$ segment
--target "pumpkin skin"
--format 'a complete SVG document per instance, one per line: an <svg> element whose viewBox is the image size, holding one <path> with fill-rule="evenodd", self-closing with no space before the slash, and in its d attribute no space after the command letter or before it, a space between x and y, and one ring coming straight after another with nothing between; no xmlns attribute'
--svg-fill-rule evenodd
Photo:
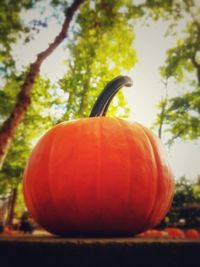
<svg viewBox="0 0 200 267"><path fill-rule="evenodd" d="M139 124L115 118L107 118L101 116L70 121L58 124L44 135L34 149L26 166L23 181L25 200L29 211L35 220L43 227L52 233L64 236L81 234L90 235L130 235L142 232L158 224L163 218L171 206L174 189L174 179L161 144L151 131Z"/></svg>

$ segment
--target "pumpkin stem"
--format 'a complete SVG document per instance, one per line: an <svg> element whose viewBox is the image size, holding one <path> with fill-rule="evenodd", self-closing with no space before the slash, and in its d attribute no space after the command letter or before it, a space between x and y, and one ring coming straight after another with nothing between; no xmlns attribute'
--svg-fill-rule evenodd
<svg viewBox="0 0 200 267"><path fill-rule="evenodd" d="M105 116L109 106L116 93L120 90L121 87L125 86L129 87L132 86L132 81L130 77L126 76L118 76L112 80L106 85L104 89L99 96L96 101L94 105L90 114L90 117Z"/></svg>

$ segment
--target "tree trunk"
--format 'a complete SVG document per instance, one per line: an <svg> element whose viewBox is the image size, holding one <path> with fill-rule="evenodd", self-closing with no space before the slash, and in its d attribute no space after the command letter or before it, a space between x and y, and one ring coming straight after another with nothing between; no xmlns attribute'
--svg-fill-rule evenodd
<svg viewBox="0 0 200 267"><path fill-rule="evenodd" d="M39 53L35 62L31 64L30 69L27 75L20 91L17 98L17 102L9 118L4 122L2 127L0 131L0 170L2 166L8 151L10 147L11 142L15 134L16 130L18 126L23 120L27 110L31 104L31 100L32 88L34 84L35 80L38 75L40 71L40 67L43 62L58 46L67 36L68 28L69 30L69 25L75 13L79 7L85 0L74 0L71 6L67 9L66 13L66 17L61 30L52 43L48 47L47 49L40 53Z"/></svg>
<svg viewBox="0 0 200 267"><path fill-rule="evenodd" d="M13 188L12 192L8 205L8 214L5 225L8 226L11 228L12 228L14 214L14 210L17 196L17 188Z"/></svg>

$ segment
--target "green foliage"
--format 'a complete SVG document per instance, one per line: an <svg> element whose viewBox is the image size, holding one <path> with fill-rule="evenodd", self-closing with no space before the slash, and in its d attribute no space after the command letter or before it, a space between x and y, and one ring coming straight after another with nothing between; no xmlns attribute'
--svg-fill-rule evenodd
<svg viewBox="0 0 200 267"><path fill-rule="evenodd" d="M195 22L197 21L193 21L189 23L188 24L185 30L185 36L181 39L178 40L176 45L172 48L167 51L167 56L165 64L161 69L161 73L164 77L168 78L173 76L176 80L178 82L182 82L184 79L184 75L186 75L186 72L193 73L196 69L196 68L193 62L194 58L196 55L199 50L200 52L200 23L199 25Z"/></svg>
<svg viewBox="0 0 200 267"><path fill-rule="evenodd" d="M16 218L20 218L26 209L23 193L23 188L22 183L19 183L17 187L17 197L15 207L15 216Z"/></svg>
<svg viewBox="0 0 200 267"><path fill-rule="evenodd" d="M69 68L64 78L60 80L60 86L68 95L68 99L64 118L68 120L69 119L88 116L95 101L97 96L109 80L120 74L125 70L130 70L134 65L136 61L136 55L133 46L134 37L133 30L128 23L129 21L124 14L120 12L120 8L124 5L126 1L110 1L106 2L102 1L96 2L92 7L89 1L81 8L81 11L77 19L76 31L68 46L70 53L70 59ZM125 106L125 100L121 92L116 96L115 105L110 106L109 114L123 116L127 116L128 109ZM119 104L121 108L117 108Z"/></svg>
<svg viewBox="0 0 200 267"><path fill-rule="evenodd" d="M188 203L191 203L196 201L200 201L200 197L198 193L200 189L200 184L198 180L196 181L191 182L190 180L183 176L176 182L176 190L174 199L173 203L173 207L180 207Z"/></svg>
<svg viewBox="0 0 200 267"><path fill-rule="evenodd" d="M37 0L22 0L18 1L8 0L2 0L0 7L0 76L1 80L0 87L0 128L3 123L10 115L14 106L16 103L18 94L24 81L27 71L21 73L16 67L16 63L13 54L14 45L20 40L25 44L35 38L33 38L35 26L31 22L27 24L23 19L22 14L23 12L37 9L38 15L43 10L48 9L50 4L54 4L54 10L51 12L56 12L55 9L63 1L50 1L47 5L45 1ZM24 121L19 126L2 170L0 174L0 194L6 194L11 191L13 187L17 187L22 177L22 174L29 154L34 144L38 138L60 118L60 115L56 114L56 112L63 103L62 97L56 95L58 88L51 85L50 81L39 76L33 88L32 102L31 106L25 117ZM37 3L41 4L42 8L38 8ZM28 65L25 69L29 69ZM53 16L53 13L48 16Z"/></svg>
<svg viewBox="0 0 200 267"><path fill-rule="evenodd" d="M1 0L0 9L0 65L0 76L6 76L15 71L15 62L12 55L12 46L17 40L19 38L24 34L28 34L30 30L23 22L20 15L22 10L27 10L33 7L38 0L22 0L18 1L12 0Z"/></svg>
<svg viewBox="0 0 200 267"><path fill-rule="evenodd" d="M194 197L195 200L200 201L200 176L198 176L197 181L193 186L192 189L193 192L192 193Z"/></svg>
<svg viewBox="0 0 200 267"><path fill-rule="evenodd" d="M185 176L181 177L180 177L178 181L176 181L176 186L175 195L173 200L172 207L169 211L167 215L163 220L160 225L160 227L183 227L188 228L195 227L199 227L200 211L200 177L197 177L197 179L192 181L186 177Z"/></svg>
<svg viewBox="0 0 200 267"><path fill-rule="evenodd" d="M4 85L0 90L0 125L2 124L4 120L8 117L16 102L16 98L24 79L24 74L17 75L13 74L8 76L7 77L6 81Z"/></svg>
<svg viewBox="0 0 200 267"><path fill-rule="evenodd" d="M200 132L200 96L199 91L192 91L194 92L189 92L177 97L175 97L166 100L164 112L159 114L157 117L156 125L161 125L161 119L165 124L165 131L169 133L171 137L168 141L169 144L172 144L174 140L178 137L180 137L184 140L194 140L200 137ZM159 106L162 111L163 102L161 101Z"/></svg>
<svg viewBox="0 0 200 267"><path fill-rule="evenodd" d="M195 7L197 1L193 0L184 0L180 1L168 0L147 0L143 3L138 6L143 10L143 12L148 18L151 17L155 20L157 20L161 18L170 21L170 29L171 29L176 25L178 20L182 19L191 9Z"/></svg>
<svg viewBox="0 0 200 267"><path fill-rule="evenodd" d="M38 78L34 86L31 106L27 113L23 122L19 126L10 150L7 157L2 169L0 173L0 194L6 193L10 191L13 187L17 187L18 184L21 180L23 171L29 154L34 144L41 135L48 129L53 126L56 115L52 111L52 104L57 102L58 103L63 103L59 96L56 96L56 88L52 87L49 81L42 78ZM14 102L15 98L10 96L10 102ZM8 93L9 91L6 85L5 88L5 92ZM15 80L15 86L17 86L17 82Z"/></svg>
<svg viewBox="0 0 200 267"><path fill-rule="evenodd" d="M183 176L176 183L176 189L172 207L167 216L168 220L167 226L175 226L194 227L199 227L200 210L199 206L200 202L200 181L198 176L196 181L192 181Z"/></svg>
<svg viewBox="0 0 200 267"><path fill-rule="evenodd" d="M162 100L158 107L159 107L160 111L157 117L155 125L160 129L165 129L169 136L168 144L173 144L174 140L179 137L185 140L193 140L200 137L200 61L199 57L200 49L200 23L199 19L200 13L200 7L196 1L183 1L178 3L179 7L179 16L173 20L173 27L178 26L179 19L187 18L185 27L180 37L178 37L177 41L174 47L170 48L167 52L165 64L160 70L162 76L167 80L172 78L179 87L183 86L183 92L176 97L167 97L165 100L165 106L164 110ZM170 29L167 33L170 34ZM176 4L173 3L172 7ZM174 12L172 8L172 13Z"/></svg>

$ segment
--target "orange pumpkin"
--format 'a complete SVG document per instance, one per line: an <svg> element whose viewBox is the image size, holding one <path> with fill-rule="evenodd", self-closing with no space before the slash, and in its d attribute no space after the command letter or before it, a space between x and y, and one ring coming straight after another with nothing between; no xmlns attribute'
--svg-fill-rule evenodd
<svg viewBox="0 0 200 267"><path fill-rule="evenodd" d="M165 228L164 231L167 232L170 237L177 238L184 238L185 236L184 232L180 229L175 227L168 227L170 228Z"/></svg>
<svg viewBox="0 0 200 267"><path fill-rule="evenodd" d="M96 102L89 118L80 119L61 123L55 126L44 135L33 150L26 167L23 181L25 198L29 211L38 223L52 233L60 235L92 234L101 235L129 235L141 232L154 226L160 222L170 207L174 190L174 180L161 144L151 131L138 123L115 118L109 118L105 117L109 104L116 93L123 85L131 86L131 78L124 76L119 76L108 84Z"/></svg>
<svg viewBox="0 0 200 267"><path fill-rule="evenodd" d="M148 230L140 234L137 235L140 237L167 237L168 235L168 233L164 231L160 230L153 229L149 230Z"/></svg>
<svg viewBox="0 0 200 267"><path fill-rule="evenodd" d="M200 236L199 232L195 229L189 229L185 232L185 236L188 238L200 238Z"/></svg>

